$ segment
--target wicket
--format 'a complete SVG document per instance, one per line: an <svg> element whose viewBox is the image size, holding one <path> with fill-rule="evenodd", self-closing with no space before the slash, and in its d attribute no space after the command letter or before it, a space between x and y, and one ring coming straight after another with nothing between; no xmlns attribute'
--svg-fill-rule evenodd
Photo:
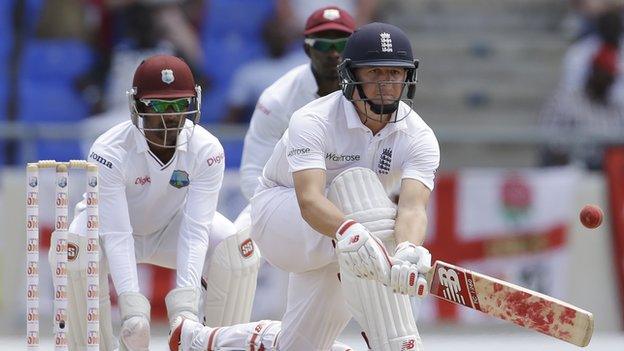
<svg viewBox="0 0 624 351"><path fill-rule="evenodd" d="M99 224L98 211L98 169L96 165L83 160L71 160L67 162L57 162L53 160L45 160L27 164L26 217L27 245L27 289L26 293L27 303L27 333L26 337L27 349L31 351L39 350L39 208L39 169L56 168L54 228L57 235L57 242L51 243L56 257L56 267L52 267L54 279L54 351L68 351L67 332L68 328L67 317L68 306L67 293L67 271L68 253L67 238L69 226L68 208L69 204L69 169L86 169L87 241L86 253L87 263L87 292L85 297L87 302L86 331L87 351L99 351L99 264L98 229Z"/></svg>

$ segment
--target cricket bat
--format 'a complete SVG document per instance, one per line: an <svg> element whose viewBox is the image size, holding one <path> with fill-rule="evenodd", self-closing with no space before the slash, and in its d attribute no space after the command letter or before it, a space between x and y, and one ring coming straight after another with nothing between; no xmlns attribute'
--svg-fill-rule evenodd
<svg viewBox="0 0 624 351"><path fill-rule="evenodd" d="M549 296L513 284L437 260L426 277L431 295L453 303L477 310L494 317L512 322L520 326L540 332L578 346L584 347L588 345L593 332L593 315L589 312Z"/></svg>

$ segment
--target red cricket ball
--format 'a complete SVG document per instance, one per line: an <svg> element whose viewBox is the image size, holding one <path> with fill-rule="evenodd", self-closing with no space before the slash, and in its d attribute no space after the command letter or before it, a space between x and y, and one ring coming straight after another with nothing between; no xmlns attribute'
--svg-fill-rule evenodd
<svg viewBox="0 0 624 351"><path fill-rule="evenodd" d="M603 218L603 212L599 206L591 204L588 204L583 207L580 213L579 217L582 224L586 227L592 229L599 227L601 225Z"/></svg>

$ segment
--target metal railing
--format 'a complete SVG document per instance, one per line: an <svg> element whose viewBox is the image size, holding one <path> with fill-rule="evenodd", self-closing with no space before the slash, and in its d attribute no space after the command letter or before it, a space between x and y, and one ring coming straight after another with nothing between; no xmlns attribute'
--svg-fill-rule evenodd
<svg viewBox="0 0 624 351"><path fill-rule="evenodd" d="M477 126L473 127L459 126L432 126L440 143L445 144L490 145L513 146L513 145L537 147L555 143L571 150L581 149L587 145L604 144L624 144L624 130L617 129L609 130L587 130L553 134L553 132L536 125L534 126ZM35 142L39 140L94 140L102 131L94 132L94 128L88 128L82 123L46 123L28 124L17 122L0 122L0 140L14 140L22 142L22 159L36 159ZM242 140L247 130L248 125L206 124L201 124L222 141Z"/></svg>

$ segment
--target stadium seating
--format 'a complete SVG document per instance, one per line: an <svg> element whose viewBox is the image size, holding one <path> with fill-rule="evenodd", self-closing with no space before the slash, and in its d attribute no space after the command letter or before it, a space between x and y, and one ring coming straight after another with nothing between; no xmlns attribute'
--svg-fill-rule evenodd
<svg viewBox="0 0 624 351"><path fill-rule="evenodd" d="M23 79L41 81L68 81L74 79L81 74L87 72L93 63L94 57L92 50L83 42L76 40L38 40L34 39L26 43L21 59L20 78Z"/></svg>
<svg viewBox="0 0 624 351"><path fill-rule="evenodd" d="M231 77L236 69L251 60L261 57L266 54L261 35L262 25L273 12L274 4L269 0L215 0L207 2L204 8L204 24L201 30L202 47L205 59L203 67L203 71L210 79L213 88L206 90L203 103L204 121L218 122L225 112L225 95L229 88ZM241 11L242 7L246 11Z"/></svg>
<svg viewBox="0 0 624 351"><path fill-rule="evenodd" d="M8 95L7 82L6 77L0 80L0 123L6 122L7 118L7 103ZM0 138L0 169L5 163L5 142Z"/></svg>
<svg viewBox="0 0 624 351"><path fill-rule="evenodd" d="M238 169L240 166L242 156L243 144L243 140L231 139L222 139L221 143L224 149L225 158L225 162L226 168Z"/></svg>
<svg viewBox="0 0 624 351"><path fill-rule="evenodd" d="M0 73L4 73L4 68L7 62L11 50L13 45L13 37L14 31L12 18L14 1L12 0L4 0L0 2L0 68Z"/></svg>
<svg viewBox="0 0 624 351"><path fill-rule="evenodd" d="M24 5L23 20L26 27L26 31L28 36L32 36L33 35L41 14L45 0L23 0Z"/></svg>
<svg viewBox="0 0 624 351"><path fill-rule="evenodd" d="M90 112L88 104L76 89L76 79L89 70L94 60L93 52L86 44L75 40L39 40L33 39L26 43L20 63L18 97L18 120L22 122L33 122L42 123L77 122L88 116ZM47 158L60 159L80 158L79 144L77 140L48 140L37 142L36 149L38 160Z"/></svg>
<svg viewBox="0 0 624 351"><path fill-rule="evenodd" d="M1 123L7 120L7 103L8 95L9 73L9 61L12 48L14 43L13 38L14 31L12 17L15 0L4 0L0 2L0 123ZM0 139L0 167L5 164L5 142Z"/></svg>

